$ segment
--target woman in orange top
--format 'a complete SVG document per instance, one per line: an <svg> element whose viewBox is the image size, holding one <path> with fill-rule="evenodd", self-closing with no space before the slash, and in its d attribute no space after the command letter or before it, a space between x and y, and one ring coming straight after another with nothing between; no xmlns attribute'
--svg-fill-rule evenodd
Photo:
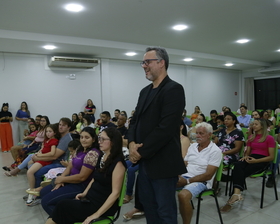
<svg viewBox="0 0 280 224"><path fill-rule="evenodd" d="M200 106L196 106L194 109L194 113L192 114L190 120L191 118L191 122L192 121L198 117L198 115L202 113L199 107Z"/></svg>

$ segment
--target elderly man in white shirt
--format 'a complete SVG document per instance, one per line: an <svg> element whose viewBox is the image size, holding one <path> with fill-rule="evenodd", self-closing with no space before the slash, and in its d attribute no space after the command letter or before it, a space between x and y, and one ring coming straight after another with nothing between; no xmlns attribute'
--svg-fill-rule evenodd
<svg viewBox="0 0 280 224"><path fill-rule="evenodd" d="M187 154L184 158L188 172L180 176L177 186L184 188L178 193L179 203L179 207L181 215L183 220L183 224L187 224L191 223L192 213L193 215L193 209L191 203L191 199L195 197L204 190L212 188L214 177L217 170L220 165L222 159L222 155L221 151L217 145L210 141L213 130L212 126L205 122L203 122L196 125L197 143L193 143L189 148Z"/></svg>

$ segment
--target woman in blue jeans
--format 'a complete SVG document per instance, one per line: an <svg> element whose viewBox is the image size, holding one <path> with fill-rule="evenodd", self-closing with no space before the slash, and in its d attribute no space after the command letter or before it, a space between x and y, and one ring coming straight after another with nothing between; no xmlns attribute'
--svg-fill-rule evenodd
<svg viewBox="0 0 280 224"><path fill-rule="evenodd" d="M79 193L83 192L88 184L92 178L92 174L95 169L98 159L101 153L99 149L98 144L97 137L94 129L90 127L85 127L82 131L80 135L80 139L81 145L77 150L76 154L63 173L55 179L55 186L49 185L43 188L40 192L41 200L41 204L45 211L50 215L54 209L57 203L63 199L73 199Z"/></svg>

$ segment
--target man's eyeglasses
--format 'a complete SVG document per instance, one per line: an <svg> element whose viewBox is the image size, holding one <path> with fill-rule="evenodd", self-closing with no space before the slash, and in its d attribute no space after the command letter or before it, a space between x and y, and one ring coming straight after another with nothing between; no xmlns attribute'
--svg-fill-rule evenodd
<svg viewBox="0 0 280 224"><path fill-rule="evenodd" d="M140 64L143 68L144 65L148 66L149 65L151 61L158 61L156 60L160 61L162 59L147 59L141 62L140 63Z"/></svg>
<svg viewBox="0 0 280 224"><path fill-rule="evenodd" d="M101 144L102 143L106 140L110 140L110 138L105 138L98 136L98 140Z"/></svg>

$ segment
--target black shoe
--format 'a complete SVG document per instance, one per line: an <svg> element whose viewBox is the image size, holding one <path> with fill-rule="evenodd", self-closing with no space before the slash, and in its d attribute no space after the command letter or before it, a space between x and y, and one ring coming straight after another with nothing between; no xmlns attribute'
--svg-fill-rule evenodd
<svg viewBox="0 0 280 224"><path fill-rule="evenodd" d="M268 188L272 188L274 185L273 177L268 177L268 179L266 183L266 187Z"/></svg>
<svg viewBox="0 0 280 224"><path fill-rule="evenodd" d="M8 171L12 171L6 166L2 167L3 170Z"/></svg>

